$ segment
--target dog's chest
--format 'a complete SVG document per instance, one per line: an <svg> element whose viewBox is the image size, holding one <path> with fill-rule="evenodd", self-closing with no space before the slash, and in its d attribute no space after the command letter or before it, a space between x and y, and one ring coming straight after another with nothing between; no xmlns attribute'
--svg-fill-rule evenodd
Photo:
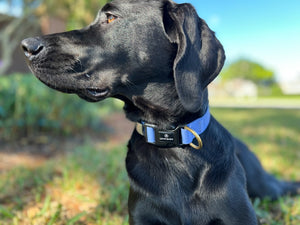
<svg viewBox="0 0 300 225"><path fill-rule="evenodd" d="M170 196L171 200L176 193L187 196L196 192L208 167L206 163L196 154L187 149L177 148L168 149L168 148L160 149L152 145L147 143L141 138L132 137L128 146L128 151L126 159L126 166L128 174L132 187L146 194L156 196Z"/></svg>

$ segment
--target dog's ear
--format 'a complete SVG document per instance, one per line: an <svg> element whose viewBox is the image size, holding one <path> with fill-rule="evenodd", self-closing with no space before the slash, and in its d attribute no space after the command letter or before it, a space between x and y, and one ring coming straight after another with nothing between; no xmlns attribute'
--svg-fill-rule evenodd
<svg viewBox="0 0 300 225"><path fill-rule="evenodd" d="M176 89L180 99L185 109L191 112L195 112L200 109L204 90L207 86L218 74L223 66L225 59L225 54L222 46L215 36L214 32L210 30L205 21L199 18L193 6L189 4L177 4L167 1L164 7L163 21L166 34L171 42L177 44L177 52L173 66Z"/></svg>

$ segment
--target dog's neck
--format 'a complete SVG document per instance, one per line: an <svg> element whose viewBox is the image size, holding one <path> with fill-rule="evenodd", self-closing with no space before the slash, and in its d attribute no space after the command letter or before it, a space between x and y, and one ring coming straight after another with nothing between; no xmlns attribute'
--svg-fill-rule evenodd
<svg viewBox="0 0 300 225"><path fill-rule="evenodd" d="M134 122L139 122L141 121L156 125L160 128L165 129L176 126L181 125L187 124L204 115L208 108L208 98L207 89L204 90L203 99L201 106L199 111L195 112L189 112L183 107L175 90L169 89L169 92L173 92L169 98L153 99L142 96L133 96L129 98L122 96L117 97L125 102L124 109L127 118ZM162 99L164 100L162 103Z"/></svg>

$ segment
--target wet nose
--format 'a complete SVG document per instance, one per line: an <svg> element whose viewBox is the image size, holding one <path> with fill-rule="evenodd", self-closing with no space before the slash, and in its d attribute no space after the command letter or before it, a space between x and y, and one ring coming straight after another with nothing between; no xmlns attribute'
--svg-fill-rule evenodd
<svg viewBox="0 0 300 225"><path fill-rule="evenodd" d="M35 57L38 57L40 54L45 48L42 42L39 38L27 38L21 42L21 46L24 52L26 57L29 59L31 59Z"/></svg>

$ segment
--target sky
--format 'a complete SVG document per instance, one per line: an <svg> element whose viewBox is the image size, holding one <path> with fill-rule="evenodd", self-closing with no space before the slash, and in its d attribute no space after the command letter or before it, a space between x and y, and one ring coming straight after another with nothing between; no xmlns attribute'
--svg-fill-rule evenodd
<svg viewBox="0 0 300 225"><path fill-rule="evenodd" d="M5 13L9 12L7 13L17 16L21 14L22 12L22 10L20 6L21 6L22 2L21 0L12 0L12 4L17 7L14 7L11 9L10 10L7 4L7 1L3 0L0 0L0 13Z"/></svg>
<svg viewBox="0 0 300 225"><path fill-rule="evenodd" d="M284 82L289 82L297 79L300 80L300 0L289 0L285 1L279 0L253 0L249 1L231 0L174 0L178 3L191 3L196 9L200 17L206 21L211 29L215 31L217 37L223 45L226 53L226 63L227 65L242 57L255 61L274 71L278 80ZM0 0L0 12L5 10L4 0ZM16 14L20 13L16 7L14 13ZM18 0L13 0L16 2L21 2Z"/></svg>
<svg viewBox="0 0 300 225"><path fill-rule="evenodd" d="M178 3L191 3L196 9L200 17L206 21L211 29L215 31L217 37L223 45L226 53L226 60L227 64L233 62L242 57L258 62L267 68L271 69L275 72L277 79L283 82L293 81L297 79L300 80L300 0L290 0L286 1L278 0L253 0L249 1L231 0L175 0Z"/></svg>

